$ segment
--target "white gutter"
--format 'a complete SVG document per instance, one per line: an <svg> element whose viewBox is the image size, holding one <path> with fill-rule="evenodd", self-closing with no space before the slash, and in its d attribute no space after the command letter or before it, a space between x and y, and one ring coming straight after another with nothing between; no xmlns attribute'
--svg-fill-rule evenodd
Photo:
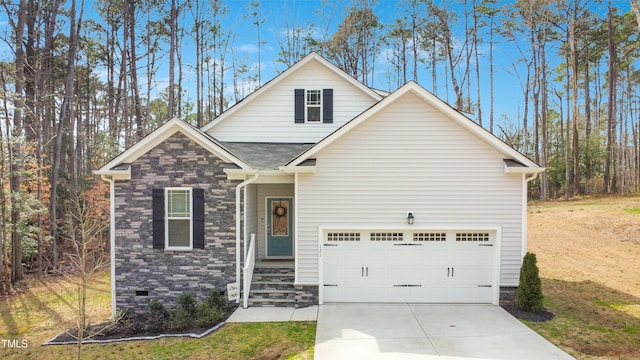
<svg viewBox="0 0 640 360"><path fill-rule="evenodd" d="M522 236L523 242L521 252L521 260L526 255L527 249L527 245L528 241L527 236L528 231L527 228L527 221L528 209L527 207L528 199L527 195L528 183L532 181L538 177L538 173L534 173L527 178L525 173L522 174L524 182L522 193Z"/></svg>
<svg viewBox="0 0 640 360"><path fill-rule="evenodd" d="M527 184L531 181L537 178L538 174L539 173L533 173L530 177L526 178L525 179L525 180ZM546 170L544 169L544 167L542 171Z"/></svg>
<svg viewBox="0 0 640 360"><path fill-rule="evenodd" d="M260 174L256 171L250 179L244 181L236 186L236 284L240 287L241 265L241 212L240 208L241 204L241 200L240 196L242 188L243 188L257 180ZM239 297L236 301L236 303L239 303Z"/></svg>
<svg viewBox="0 0 640 360"><path fill-rule="evenodd" d="M102 180L109 182L110 186L110 264L111 286L111 307L112 319L115 319L116 315L116 287L115 280L116 276L115 273L115 181L113 177L109 177L106 175L101 175Z"/></svg>

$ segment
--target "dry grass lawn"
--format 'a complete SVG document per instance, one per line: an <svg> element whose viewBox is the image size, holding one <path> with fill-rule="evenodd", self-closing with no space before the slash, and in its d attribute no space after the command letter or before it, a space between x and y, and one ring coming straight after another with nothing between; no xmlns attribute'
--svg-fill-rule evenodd
<svg viewBox="0 0 640 360"><path fill-rule="evenodd" d="M536 253L543 283L546 306L558 316L551 323L529 325L578 359L640 359L640 197L608 197L565 202L530 203L528 222L529 250Z"/></svg>
<svg viewBox="0 0 640 360"><path fill-rule="evenodd" d="M545 304L557 317L548 323L528 323L528 325L578 359L640 359L640 197L619 197L615 198L593 198L567 202L531 203L529 210L529 250L537 254L545 296ZM312 358L316 323L272 323L243 325L232 324L202 339L167 339L103 345L90 345L85 348L86 358L105 359L135 358L146 359L247 359ZM63 279L56 279L41 283L31 283L19 295L0 299L0 339L27 339L27 349L6 349L0 344L0 359L65 359L74 357L73 346L40 347L40 344L70 326L68 301L72 298L72 289ZM94 285L91 293L94 322L105 319L110 315L109 278L107 272Z"/></svg>
<svg viewBox="0 0 640 360"><path fill-rule="evenodd" d="M202 339L184 338L167 338L158 340L121 342L108 344L86 344L83 351L83 359L230 359L312 359L315 340L315 322L283 322L276 323L228 324ZM0 297L0 359L31 359L35 360L72 359L76 356L74 345L40 346L46 341L66 330L73 327L72 314L73 285L61 278L51 278L43 282L32 280L25 286L21 286L19 294L8 297ZM104 272L93 285L90 293L89 316L94 323L104 321L111 315L110 300L110 284L108 272ZM3 344L1 340L19 341L20 348Z"/></svg>

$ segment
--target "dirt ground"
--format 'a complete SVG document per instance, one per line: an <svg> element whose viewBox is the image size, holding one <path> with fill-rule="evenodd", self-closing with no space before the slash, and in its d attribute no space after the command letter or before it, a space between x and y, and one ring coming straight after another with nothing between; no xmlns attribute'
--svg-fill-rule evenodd
<svg viewBox="0 0 640 360"><path fill-rule="evenodd" d="M539 203L531 202L529 207L528 224L528 250L536 253L541 277L569 281L591 281L640 299L640 197L635 197L619 197L593 198L576 201L568 201Z"/></svg>

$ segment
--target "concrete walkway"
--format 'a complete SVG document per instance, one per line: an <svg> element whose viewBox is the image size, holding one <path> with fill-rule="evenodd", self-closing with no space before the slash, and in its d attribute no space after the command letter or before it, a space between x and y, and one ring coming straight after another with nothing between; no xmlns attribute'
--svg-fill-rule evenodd
<svg viewBox="0 0 640 360"><path fill-rule="evenodd" d="M573 358L524 325L501 308L493 305L444 305L422 304L324 304L319 309L316 335L315 360L358 359L446 359L453 360L474 359L537 360L556 359L560 360Z"/></svg>
<svg viewBox="0 0 640 360"><path fill-rule="evenodd" d="M240 307L227 319L226 323L231 323L235 322L239 323L248 322L274 322L297 321L316 321L318 317L318 306L310 306L312 307L300 308L299 309L288 307L250 307L246 309Z"/></svg>

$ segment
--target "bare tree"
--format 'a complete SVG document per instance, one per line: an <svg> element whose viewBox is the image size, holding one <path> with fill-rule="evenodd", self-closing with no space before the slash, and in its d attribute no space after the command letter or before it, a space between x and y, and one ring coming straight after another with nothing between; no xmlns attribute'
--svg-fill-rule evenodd
<svg viewBox="0 0 640 360"><path fill-rule="evenodd" d="M362 1L359 6L355 6L349 9L347 15L334 34L326 45L327 55L330 59L346 72L366 85L373 83L373 67L379 46L379 40L377 36L378 31L381 27L378 18L373 11L375 1Z"/></svg>
<svg viewBox="0 0 640 360"><path fill-rule="evenodd" d="M61 273L74 285L76 294L75 301L71 306L76 334L66 332L76 339L77 360L82 358L83 339L92 337L105 328L89 330L90 320L88 314L90 307L88 296L88 291L90 287L97 279L102 271L108 267L109 263L106 253L106 231L108 227L108 213L103 190L102 192L89 191L82 194L72 195L69 203L73 206L67 207L67 223L76 225L63 232L62 236L70 246L70 250L64 254L71 266L70 271ZM104 184L100 184L96 187L104 187Z"/></svg>
<svg viewBox="0 0 640 360"><path fill-rule="evenodd" d="M169 53L169 70L168 115L169 119L175 116L176 105L175 86L175 60L177 43L178 29L178 15L179 9L176 0L171 0L170 14L168 19L169 25L170 46Z"/></svg>
<svg viewBox="0 0 640 360"><path fill-rule="evenodd" d="M256 27L257 31L257 52L258 56L257 73L257 79L258 83L257 86L260 87L261 85L261 48L262 44L260 27L266 20L261 10L261 3L257 1L253 1L247 4L247 9L248 13L245 18L249 19Z"/></svg>

